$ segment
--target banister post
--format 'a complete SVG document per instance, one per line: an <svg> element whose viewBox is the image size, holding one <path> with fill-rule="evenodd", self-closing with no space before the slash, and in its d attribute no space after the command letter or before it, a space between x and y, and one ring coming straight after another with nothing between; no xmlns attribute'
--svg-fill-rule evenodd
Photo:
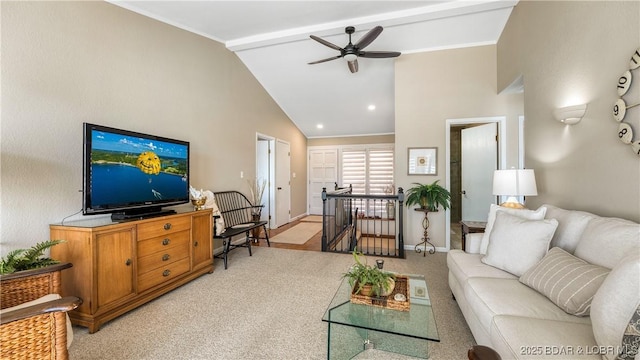
<svg viewBox="0 0 640 360"><path fill-rule="evenodd" d="M323 205L322 206L322 228L321 247L321 251L326 253L327 249L327 237L326 230L327 232L326 226L327 228L326 219L326 212L327 208L326 201L327 200L326 187L323 187L321 196ZM337 187L337 182L336 185Z"/></svg>
<svg viewBox="0 0 640 360"><path fill-rule="evenodd" d="M405 258L404 246L403 229L404 226L403 221L403 211L404 195L403 188L399 186L398 191L398 223L398 234L399 250L399 254L401 258Z"/></svg>

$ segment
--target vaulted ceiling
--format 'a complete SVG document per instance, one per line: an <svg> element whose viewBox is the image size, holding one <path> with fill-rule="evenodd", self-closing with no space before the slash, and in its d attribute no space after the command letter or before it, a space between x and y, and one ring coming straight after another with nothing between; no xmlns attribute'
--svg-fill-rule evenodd
<svg viewBox="0 0 640 360"><path fill-rule="evenodd" d="M354 25L353 43L375 26L380 25L385 29L365 50L370 51L400 51L404 55L419 52L492 44L496 43L517 0L376 1L113 1L113 4L223 43L238 56L282 109L308 138L386 134L394 134L394 58L384 59L358 58L359 72L351 73L344 58L308 66L313 61L339 55L337 51L310 39L309 35L316 35L342 48L349 42L344 27Z"/></svg>

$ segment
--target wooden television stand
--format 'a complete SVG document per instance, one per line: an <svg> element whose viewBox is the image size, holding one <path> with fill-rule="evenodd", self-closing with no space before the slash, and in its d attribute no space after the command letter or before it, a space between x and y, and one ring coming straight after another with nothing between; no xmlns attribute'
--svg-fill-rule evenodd
<svg viewBox="0 0 640 360"><path fill-rule="evenodd" d="M90 334L98 331L101 325L204 274L213 272L212 211L208 210L190 211L167 216L124 222L114 222L106 218L50 225L50 238L66 241L51 248L51 257L62 262L72 262L73 266L62 273L62 296L78 296L84 301L77 309L69 313L72 323L87 327Z"/></svg>

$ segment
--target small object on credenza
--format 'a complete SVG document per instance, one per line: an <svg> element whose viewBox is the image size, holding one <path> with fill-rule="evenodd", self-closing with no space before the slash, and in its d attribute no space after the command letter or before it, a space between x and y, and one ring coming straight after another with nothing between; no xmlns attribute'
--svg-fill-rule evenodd
<svg viewBox="0 0 640 360"><path fill-rule="evenodd" d="M198 199L192 199L191 202L194 206L195 211L204 209L204 206L207 200L207 198L206 196Z"/></svg>

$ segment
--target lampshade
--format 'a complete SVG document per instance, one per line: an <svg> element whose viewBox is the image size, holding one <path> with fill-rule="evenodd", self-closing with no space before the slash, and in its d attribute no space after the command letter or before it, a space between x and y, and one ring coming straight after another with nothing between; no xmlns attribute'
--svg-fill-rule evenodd
<svg viewBox="0 0 640 360"><path fill-rule="evenodd" d="M493 194L496 195L509 197L505 203L500 206L517 207L522 208L525 206L521 204L514 197L521 196L537 196L537 190L534 171L533 169L510 169L506 170L495 170L493 180Z"/></svg>

